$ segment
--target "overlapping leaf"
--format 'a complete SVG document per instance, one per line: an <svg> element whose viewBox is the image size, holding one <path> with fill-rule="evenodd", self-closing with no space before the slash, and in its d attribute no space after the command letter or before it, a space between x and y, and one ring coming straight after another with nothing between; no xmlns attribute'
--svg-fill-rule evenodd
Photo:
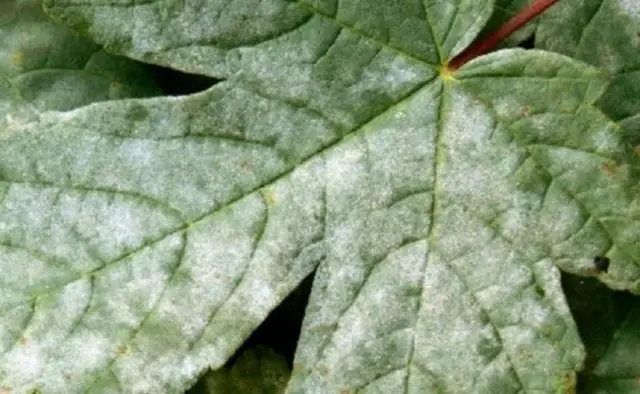
<svg viewBox="0 0 640 394"><path fill-rule="evenodd" d="M624 293L614 292L592 279L581 278L567 275L564 279L564 286L572 313L577 323L588 354L582 374L582 385L578 392L605 394L625 394L637 392L640 388L640 365L637 361L637 356L640 351L640 299Z"/></svg>
<svg viewBox="0 0 640 394"><path fill-rule="evenodd" d="M610 87L597 104L613 119L630 130L636 132L640 131L640 39L637 26L640 22L640 9L636 1L624 0L593 0L585 1L568 0L560 2L541 18L541 22L536 34L536 46L568 55L608 70L613 77ZM632 142L640 145L640 137L635 137Z"/></svg>
<svg viewBox="0 0 640 394"><path fill-rule="evenodd" d="M262 347L257 347L243 352L230 368L225 368L218 371L213 371L206 375L204 380L207 394L224 394L228 393L249 394L280 394L284 392L290 371L285 360L271 349Z"/></svg>
<svg viewBox="0 0 640 394"><path fill-rule="evenodd" d="M43 110L69 110L92 102L131 97L141 97L161 94L151 76L145 73L145 68L126 58L106 54L94 43L78 36L67 29L54 23L42 12L39 0L8 0L0 3L0 127L33 119Z"/></svg>
<svg viewBox="0 0 640 394"><path fill-rule="evenodd" d="M2 209L0 213L1 270L0 384L17 392L181 392L207 367L219 368L266 315L319 263L288 392L314 393L351 392L554 392L571 389L583 358L582 346L563 296L554 262L564 261L577 269L591 267L594 255L608 254L613 262L603 281L638 291L637 202L629 172L607 173L602 167L624 153L616 127L591 105L607 85L600 71L568 58L538 51L507 50L477 60L453 74L440 66L470 43L491 14L491 1L363 2L292 2L280 0L219 3L47 0L48 12L113 50L129 56L228 79L205 92L185 97L117 101L95 104L65 113L46 113L37 121L11 129L1 146Z"/></svg>
<svg viewBox="0 0 640 394"><path fill-rule="evenodd" d="M608 88L596 103L599 108L619 125L618 133L622 150L608 161L602 163L601 171L593 172L598 174L607 173L612 179L623 180L629 196L627 201L611 202L628 208L629 217L622 226L619 218L611 218L607 220L612 231L623 232L639 226L638 196L640 191L637 186L640 178L640 125L638 121L640 112L639 90L640 84L640 74L637 70L640 65L640 56L637 26L640 19L640 10L636 2L620 0L601 0L579 1L571 0L560 2L541 18L541 22L536 33L536 46L542 48L569 55L608 70L611 76L611 82ZM619 234L627 240L622 247L625 254L632 256L635 263L626 268L635 271L635 265L639 260L635 251L640 247L636 230L629 230L628 235ZM618 289L626 287L607 279L603 278L608 285ZM565 260L562 265L573 272L574 268ZM637 284L629 287L637 294L638 290Z"/></svg>

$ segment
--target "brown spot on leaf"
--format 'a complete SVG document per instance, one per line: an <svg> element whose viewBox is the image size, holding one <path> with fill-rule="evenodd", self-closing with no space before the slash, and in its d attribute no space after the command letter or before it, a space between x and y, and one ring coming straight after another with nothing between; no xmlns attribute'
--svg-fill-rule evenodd
<svg viewBox="0 0 640 394"><path fill-rule="evenodd" d="M23 52L19 51L18 51L11 53L11 59L12 63L19 66L22 64L23 60Z"/></svg>
<svg viewBox="0 0 640 394"><path fill-rule="evenodd" d="M528 106L524 106L521 112L522 115L526 117L531 115L531 108Z"/></svg>
<svg viewBox="0 0 640 394"><path fill-rule="evenodd" d="M614 164L616 163L608 162L602 165L602 169L605 173L611 177L614 177L616 174L618 167Z"/></svg>
<svg viewBox="0 0 640 394"><path fill-rule="evenodd" d="M1 387L0 388L0 394L11 394L12 392L12 387L10 386L3 386Z"/></svg>
<svg viewBox="0 0 640 394"><path fill-rule="evenodd" d="M19 343L22 345L26 345L28 341L28 340L25 336L21 336L19 339Z"/></svg>
<svg viewBox="0 0 640 394"><path fill-rule="evenodd" d="M573 373L569 373L564 376L564 393L567 394L576 394L577 386L577 379L575 374Z"/></svg>
<svg viewBox="0 0 640 394"><path fill-rule="evenodd" d="M323 365L318 367L318 373L321 375L326 377L329 373L329 371L327 367Z"/></svg>
<svg viewBox="0 0 640 394"><path fill-rule="evenodd" d="M130 354L130 350L129 347L125 345L122 345L117 348L116 353L118 356Z"/></svg>

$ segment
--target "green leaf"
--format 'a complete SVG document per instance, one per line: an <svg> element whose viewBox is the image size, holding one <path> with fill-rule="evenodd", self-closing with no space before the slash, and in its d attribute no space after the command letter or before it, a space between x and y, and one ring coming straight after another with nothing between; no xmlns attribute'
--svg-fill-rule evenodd
<svg viewBox="0 0 640 394"><path fill-rule="evenodd" d="M637 356L640 351L640 308L637 301L634 308L629 311L626 319L620 326L607 351L595 367L590 378L587 382L590 392L597 393L626 394L640 392L640 367L637 361Z"/></svg>
<svg viewBox="0 0 640 394"><path fill-rule="evenodd" d="M100 50L99 46L52 22L42 11L39 0L7 0L0 5L0 126L34 119L40 112L48 110L68 110L99 101L156 95L161 93L143 66L126 58L109 55Z"/></svg>
<svg viewBox="0 0 640 394"><path fill-rule="evenodd" d="M587 279L570 276L563 277L563 283L571 310L579 328L581 337L585 343L588 355L581 377L581 392L604 394L623 394L640 392L640 366L636 360L640 350L640 298L621 293L615 293L592 279Z"/></svg>
<svg viewBox="0 0 640 394"><path fill-rule="evenodd" d="M253 64L258 56L273 65L277 62L289 66L280 71L285 72L295 63L306 60L323 68L347 53L354 58L350 67L342 71L347 74L357 71L357 66L372 60L382 45L394 55L399 51L406 57L413 58L435 65L443 63L462 51L473 40L492 13L493 0L452 0L445 4L437 0L388 2L352 1L341 3L324 0L309 0L301 3L281 0L246 0L230 5L223 2L208 2L196 5L181 0L151 1L140 4L126 0L111 4L107 1L84 2L69 0L45 0L44 4L51 15L91 37L111 50L138 59L166 65L188 72L201 73L215 77L228 77L250 65L262 73L270 74L279 70L271 67L259 68L259 64ZM294 56L289 50L292 45L300 46ZM288 76L304 78L306 74Z"/></svg>
<svg viewBox="0 0 640 394"><path fill-rule="evenodd" d="M611 286L640 292L637 179L623 167L612 176L603 166L619 163L627 151L617 126L592 106L608 85L602 71L566 57L541 51L505 50L477 59L455 73L441 67L473 40L491 15L493 2L476 0L381 3L358 1L341 4L276 0L221 3L158 2L46 0L47 11L118 53L228 80L204 92L188 96L106 101L65 112L46 112L31 123L8 126L0 145L0 355L0 385L21 393L39 389L42 393L183 392L205 369L220 369L247 337L311 270L317 270L288 389L289 393L378 392L553 393L571 391L585 354L562 291L557 264L579 271L593 270L593 257L604 254L612 260L608 271L592 273Z"/></svg>
<svg viewBox="0 0 640 394"><path fill-rule="evenodd" d="M228 393L247 394L279 394L284 393L290 372L285 360L271 349L263 347L257 347L242 353L230 368L210 372L204 377L208 394L224 394Z"/></svg>
<svg viewBox="0 0 640 394"><path fill-rule="evenodd" d="M640 22L640 11L635 1L623 0L567 0L560 2L541 18L541 22L536 33L536 46L542 48L569 55L608 70L614 76L610 87L599 101L598 106L613 119L639 136L640 126L640 55L639 47L640 39L637 26ZM640 144L640 137L634 137L634 146Z"/></svg>

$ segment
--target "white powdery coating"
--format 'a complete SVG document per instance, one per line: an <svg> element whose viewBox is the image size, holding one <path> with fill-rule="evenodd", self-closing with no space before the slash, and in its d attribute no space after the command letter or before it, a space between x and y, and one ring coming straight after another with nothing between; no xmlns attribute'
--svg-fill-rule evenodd
<svg viewBox="0 0 640 394"><path fill-rule="evenodd" d="M415 63L409 62L407 56L402 56L394 51L390 51L386 48L382 48L380 52L371 62L368 68L364 70L361 81L358 86L363 91L372 90L380 86L381 79L380 76L383 75L384 86L388 86L392 91L396 91L424 78L424 70L417 67Z"/></svg>
<svg viewBox="0 0 640 394"><path fill-rule="evenodd" d="M61 260L56 269L62 272L63 266L80 271L89 271L120 255L125 251L141 246L145 239L157 237L169 229L175 228L181 224L179 220L149 206L145 201L141 201L133 197L113 196L108 193L77 190L67 190L51 187L43 187L35 185L12 184L4 199L4 206L0 214L0 236L13 241L16 246L24 246L42 253L50 259L57 259ZM33 263L27 259L21 266ZM30 273L34 275L43 270L34 270Z"/></svg>
<svg viewBox="0 0 640 394"><path fill-rule="evenodd" d="M156 11L157 7L154 3L148 4L139 4L131 9L133 18L132 28L129 34L131 34L131 41L137 53L152 53L161 50L158 40L162 38L161 29L162 22L159 21L159 16ZM116 19L102 23L108 26ZM185 27L185 31L190 29Z"/></svg>
<svg viewBox="0 0 640 394"><path fill-rule="evenodd" d="M21 323L27 319L31 313L31 307L27 304L23 304L4 311L0 316L0 354L5 353L9 348L15 344L16 337L20 332Z"/></svg>
<svg viewBox="0 0 640 394"><path fill-rule="evenodd" d="M489 360L479 349L485 343L499 350L498 340L491 328L483 319L483 310L476 302L471 290L467 286L463 278L458 277L447 263L437 254L433 253L430 258L426 270L420 316L415 328L415 350L413 363L432 372L445 387L456 387L462 392L473 392L473 379L460 377L477 376L484 371ZM501 372L506 373L506 367Z"/></svg>
<svg viewBox="0 0 640 394"><path fill-rule="evenodd" d="M129 140L131 141L126 141L119 146L117 155L125 160L124 162L125 166L135 168L144 168L151 164L155 151L155 150L149 142L145 140Z"/></svg>
<svg viewBox="0 0 640 394"><path fill-rule="evenodd" d="M640 3L636 0L617 0L619 6L631 17L637 20L640 20Z"/></svg>
<svg viewBox="0 0 640 394"><path fill-rule="evenodd" d="M25 345L13 351L9 354L5 356L3 361L4 367L4 372L9 376L14 378L10 380L7 379L2 382L3 386L14 387L23 385L41 375L45 366L43 362L45 358L41 348L36 345Z"/></svg>
<svg viewBox="0 0 640 394"><path fill-rule="evenodd" d="M322 227L316 222L322 219L318 214L321 208L323 166L316 163L298 168L291 174L261 191L253 194L193 225L187 232L187 246L182 264L149 319L154 327L168 326L167 339L163 339L154 328L148 332L143 325L131 343L131 353L120 356L114 364L114 370L120 382L141 392L145 390L155 392L164 390L168 387L181 387L182 382L192 379L207 366L219 367L249 334L299 281L310 272L313 263L300 258L295 252L317 238ZM291 201L301 201L303 207ZM288 270L283 269L282 265L289 265ZM296 255L296 261L290 261Z"/></svg>
<svg viewBox="0 0 640 394"><path fill-rule="evenodd" d="M96 287L100 286L103 292L97 295L105 297L102 301L104 310L101 317L109 320L114 326L131 328L137 326L146 313L154 306L158 298L166 286L175 268L180 262L176 261L177 251L181 249L183 242L180 235L176 234L161 241L149 247L125 260L103 270L96 280Z"/></svg>
<svg viewBox="0 0 640 394"><path fill-rule="evenodd" d="M78 241L88 241L89 245L80 245L84 247L92 247L99 252L98 258L107 261L117 258L125 250L141 246L145 240L151 237L158 237L161 231L174 228L180 224L178 220L167 215L142 201L138 201L122 196L116 196L112 199L106 194L90 194L85 197L82 211L75 224L75 229L82 236Z"/></svg>
<svg viewBox="0 0 640 394"><path fill-rule="evenodd" d="M74 242L69 240L69 231L79 208L79 203L77 199L69 198L63 194L58 198L57 208L52 205L60 191L56 189L44 189L27 185L11 184L3 199L3 208L0 212L0 236L4 239L13 239L15 244L22 245L28 238L30 248L44 250L50 255L69 261L87 261L92 259ZM24 218L28 218L35 221L30 223ZM35 275L39 270L32 271ZM69 200L75 200L71 204ZM73 207L73 212L69 211Z"/></svg>
<svg viewBox="0 0 640 394"><path fill-rule="evenodd" d="M76 326L78 320L82 315L88 303L90 294L89 282L85 280L75 282L67 286L55 297L41 299L36 305L36 309L28 325L10 351L2 356L2 363L11 378L8 382L8 386L20 386L42 376L47 376L47 372L58 359L54 356L70 331Z"/></svg>
<svg viewBox="0 0 640 394"><path fill-rule="evenodd" d="M535 263L532 265L537 281L544 289L546 293L550 295L547 299L549 300L554 310L566 320L571 327L573 327L574 323L571 312L568 305L564 300L564 291L562 287L560 269L554 265L553 261L547 258Z"/></svg>
<svg viewBox="0 0 640 394"><path fill-rule="evenodd" d="M362 356L356 352L361 346L368 345L375 346L374 342L390 334L408 327L413 321L416 311L417 299L407 298L405 293L407 289L417 289L422 279L422 270L424 266L426 251L426 241L419 241L392 252L386 259L376 265L363 284L357 296L349 307L340 318L338 328L332 336L333 340L326 352L327 356L323 361L329 365L335 366L348 362L348 358L355 358ZM385 356L391 359L404 356L403 354L389 354Z"/></svg>
<svg viewBox="0 0 640 394"><path fill-rule="evenodd" d="M362 225L361 221L345 221L334 227L331 230L327 235L327 244L332 245L328 257L336 265L332 267L331 276L326 279L327 283L326 286L330 289L344 289L340 291L331 292L324 295L322 303L318 305L318 309L314 317L315 324L321 325L334 322L336 318L336 313L342 309L344 305L350 301L351 292L355 292L354 285L362 282L365 277L365 272L364 263L356 248L355 249L353 240L361 233Z"/></svg>
<svg viewBox="0 0 640 394"><path fill-rule="evenodd" d="M363 141L361 137L356 137L344 142L334 150L327 154L326 176L327 188L327 205L336 207L339 209L344 209L350 206L349 199L362 200L366 199L367 191L368 188L364 187L362 191L353 187L359 184L366 185L365 180L367 171L366 164L366 152L363 146ZM335 212L336 217L347 217L341 212Z"/></svg>
<svg viewBox="0 0 640 394"><path fill-rule="evenodd" d="M111 353L115 344L102 333L93 330L79 329L77 334L65 342L64 350L61 355L61 360L66 360L68 364L62 370L72 371L76 373L93 371L98 372L103 367L106 360L110 358Z"/></svg>
<svg viewBox="0 0 640 394"><path fill-rule="evenodd" d="M502 142L495 142L491 137L492 133L497 132L495 122L484 107L475 103L463 92L452 88L451 96L448 100L450 112L446 116L441 133L443 133L440 154L444 156L445 163L441 163L442 168L439 175L439 183L445 194L446 198L462 204L485 218L493 212L502 211L511 205L510 197L512 190L507 178L516 168L518 155Z"/></svg>
<svg viewBox="0 0 640 394"><path fill-rule="evenodd" d="M246 316L250 319L257 321L264 317L265 311L274 304L276 294L271 284L267 283L261 277L255 277L245 282L243 288L241 289L241 293L246 294L250 294L250 302L245 307L243 311Z"/></svg>

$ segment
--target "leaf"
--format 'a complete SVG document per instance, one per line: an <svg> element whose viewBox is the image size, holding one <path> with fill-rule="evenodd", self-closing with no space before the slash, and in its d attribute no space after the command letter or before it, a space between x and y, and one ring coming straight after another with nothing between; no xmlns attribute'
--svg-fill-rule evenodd
<svg viewBox="0 0 640 394"><path fill-rule="evenodd" d="M599 101L599 107L622 126L637 133L640 129L640 58L640 38L637 26L640 21L640 13L637 6L637 2L625 0L593 0L585 1L568 0L560 2L542 17L536 36L536 46L542 48L569 55L608 70L614 77L609 88ZM635 137L633 141L634 145L640 144L640 137Z"/></svg>
<svg viewBox="0 0 640 394"><path fill-rule="evenodd" d="M0 105L0 127L8 123L18 123L32 119L40 112L48 110L68 110L99 101L155 95L160 93L144 67L128 59L107 54L95 44L54 23L43 13L38 0L7 0L0 4Z"/></svg>
<svg viewBox="0 0 640 394"><path fill-rule="evenodd" d="M223 394L227 393L250 394L279 394L284 393L288 377L290 373L285 360L271 349L262 347L257 347L243 352L236 362L228 369L210 372L205 376L205 380L208 394Z"/></svg>
<svg viewBox="0 0 640 394"><path fill-rule="evenodd" d="M493 0L454 0L446 4L432 0L425 1L375 2L354 1L343 3L321 0L294 2L279 0L249 0L230 6L223 2L208 2L195 6L181 0L172 0L165 2L152 1L141 4L128 0L121 0L112 4L108 1L80 2L72 0L45 0L44 5L51 15L84 33L111 50L133 58L166 65L188 72L201 73L215 77L229 77L248 64L265 74L277 72L273 67L259 68L255 56L269 57L269 65L277 62L290 65L284 71L305 59L311 62L319 62L319 69L339 61L346 47L356 50L350 70L344 70L345 78L373 59L383 43L388 56L403 52L402 58L414 58L433 64L440 63L460 52L472 41L492 13ZM293 44L301 47L295 55L287 51ZM304 78L305 74L294 75L288 77ZM307 44L299 46L299 40L304 40Z"/></svg>
<svg viewBox="0 0 640 394"><path fill-rule="evenodd" d="M492 1L344 3L268 1L186 3L46 0L47 11L117 53L227 80L206 91L188 96L102 102L63 113L45 113L32 123L10 127L1 143L0 270L7 273L0 281L0 385L18 392L183 392L206 368L219 369L274 307L317 267L288 393L378 392L570 393L585 354L562 291L557 263L576 270L593 270L593 257L604 254L612 260L608 272L593 273L610 286L640 292L636 181L624 167L613 176L602 167L623 157L626 148L616 126L592 106L608 84L600 70L559 55L538 51L506 50L477 59L453 74L443 65L472 41L492 14Z"/></svg>
<svg viewBox="0 0 640 394"><path fill-rule="evenodd" d="M613 394L622 393L635 393L640 391L640 369L637 362L637 355L640 350L640 311L636 303L636 307L630 311L625 321L621 324L606 353L598 363L592 372L592 376L587 385L592 393L609 393Z"/></svg>
<svg viewBox="0 0 640 394"><path fill-rule="evenodd" d="M616 394L634 393L640 391L640 368L637 362L637 355L640 350L640 299L626 294L612 292L601 284L589 279L566 276L563 281L570 307L580 330L580 334L587 348L588 356L582 376L581 392Z"/></svg>
<svg viewBox="0 0 640 394"><path fill-rule="evenodd" d="M332 130L321 119L224 83L206 93L182 98L106 102L62 114L44 114L39 122L22 127L4 140L1 163L3 206L0 219L4 273L0 310L4 311L6 326L2 365L4 384L22 389L38 388L45 392L101 392L117 388L146 392L181 391L205 366L219 367L273 308L313 269L323 253L322 188L312 181L324 171L321 161L310 161L293 170L285 159L293 160L310 144L330 138ZM249 109L254 116L282 118L276 137L259 133L265 125L245 123L244 112ZM306 132L299 132L298 124L307 124ZM28 282L16 287L22 278L29 278ZM51 328L53 315L59 323Z"/></svg>
<svg viewBox="0 0 640 394"><path fill-rule="evenodd" d="M618 133L624 150L613 160L603 165L602 170L614 177L625 177L631 198L634 202L619 202L631 208L630 212L637 212L638 181L640 177L640 125L638 115L640 111L640 103L636 90L640 83L640 73L635 71L640 64L639 44L637 27L640 17L636 3L622 0L602 0L578 1L568 0L557 4L544 14L536 32L536 46L572 56L608 70L611 76L611 83L596 104L600 109L618 124ZM637 245L638 236L629 234L624 247L626 254L633 255ZM617 231L619 219L607 219L610 231ZM630 228L639 226L628 221L622 228ZM604 281L617 290L623 288L609 281ZM565 268L573 272L578 272L568 264L563 264ZM632 213L633 220L637 221L636 213ZM632 289L638 286L633 284Z"/></svg>

